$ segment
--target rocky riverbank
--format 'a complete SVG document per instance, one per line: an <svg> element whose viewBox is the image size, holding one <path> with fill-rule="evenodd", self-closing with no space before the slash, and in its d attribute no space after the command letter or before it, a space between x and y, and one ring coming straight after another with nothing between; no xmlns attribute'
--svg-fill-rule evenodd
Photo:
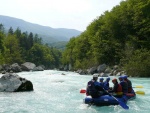
<svg viewBox="0 0 150 113"><path fill-rule="evenodd" d="M116 65L111 68L107 65L106 64L102 64L102 65L97 66L89 68L90 69L83 69L85 70L81 69L77 69L79 70L75 71L81 75L85 75L88 74L89 76L89 74L93 75L94 74L98 74L100 76L104 77L117 75L120 76L121 74L125 74L125 72L122 68L117 65Z"/></svg>
<svg viewBox="0 0 150 113"><path fill-rule="evenodd" d="M0 65L0 71L3 75L4 74L7 72L16 72L14 73L25 71L43 71L45 68L46 67L42 65L38 66L37 67L34 63L28 62L26 62L20 65L17 63L15 63L11 65L6 64Z"/></svg>

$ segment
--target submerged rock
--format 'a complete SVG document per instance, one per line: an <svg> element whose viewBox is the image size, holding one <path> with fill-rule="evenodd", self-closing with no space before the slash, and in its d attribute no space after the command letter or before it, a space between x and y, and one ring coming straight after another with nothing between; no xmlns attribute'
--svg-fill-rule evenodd
<svg viewBox="0 0 150 113"><path fill-rule="evenodd" d="M21 77L16 74L12 73L7 73L3 75L0 79L0 91L3 92L12 92L27 91L33 91L33 86L32 82L26 79Z"/></svg>

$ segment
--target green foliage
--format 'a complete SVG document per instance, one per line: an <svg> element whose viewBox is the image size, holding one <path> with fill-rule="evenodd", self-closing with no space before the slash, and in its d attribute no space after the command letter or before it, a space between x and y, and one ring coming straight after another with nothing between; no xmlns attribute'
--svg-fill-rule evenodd
<svg viewBox="0 0 150 113"><path fill-rule="evenodd" d="M74 43L75 45L74 39L75 41L75 38L71 38L69 42L68 44L67 42L66 48L67 46L67 51L63 52L63 53L62 57L63 55L62 61L64 64L68 64L69 62L72 63L72 59L73 53L72 54Z"/></svg>
<svg viewBox="0 0 150 113"><path fill-rule="evenodd" d="M10 35L13 35L14 31L13 33L13 28L11 26L8 31L9 36Z"/></svg>
<svg viewBox="0 0 150 113"><path fill-rule="evenodd" d="M49 48L45 47L47 46L42 45L35 43L37 44L32 45L34 46L29 50L29 60L32 62L36 62L37 65L40 65L44 63L47 67L48 66L51 64L48 64L54 61L54 60L52 56L51 54L50 56L50 52Z"/></svg>
<svg viewBox="0 0 150 113"><path fill-rule="evenodd" d="M13 33L13 29L11 27L7 35L3 33L3 27L4 26L0 25L0 64L7 64L18 63L20 64L27 61L35 63L37 65L44 65L48 68L58 68L61 63L61 59L60 61L61 56L61 52L58 50L54 48L51 48L46 45L43 45L42 43L42 39L37 36L39 35L35 34L35 36L31 31L28 35L28 32L23 32L23 34L19 28L17 28Z"/></svg>
<svg viewBox="0 0 150 113"><path fill-rule="evenodd" d="M4 38L4 29L2 24L0 24L0 52L3 52L4 50L3 42Z"/></svg>
<svg viewBox="0 0 150 113"><path fill-rule="evenodd" d="M5 63L3 55L1 51L0 52L0 64L4 64Z"/></svg>
<svg viewBox="0 0 150 113"><path fill-rule="evenodd" d="M47 44L51 47L54 47L58 49L63 51L64 49L65 51L65 48L68 42L64 41L60 41L62 42L57 42L49 44Z"/></svg>
<svg viewBox="0 0 150 113"><path fill-rule="evenodd" d="M137 50L133 53L131 57L125 60L127 62L124 62L124 67L128 75L135 76L149 77L150 75L150 51L149 51L145 49L140 49L142 50Z"/></svg>
<svg viewBox="0 0 150 113"><path fill-rule="evenodd" d="M132 64L134 51L137 51L143 49L150 50L150 37L149 39L150 33L150 16L149 12L150 6L150 0L128 0L120 2L120 5L116 6L109 12L110 11L105 11L103 15L100 16L94 20L93 21L82 34L77 37L71 39L67 45L62 57L64 65L65 64L71 64L75 68L73 69L82 68L87 68L92 66L96 66L103 63L107 64L111 66L112 65L119 64L124 66L125 61L129 59L131 60L127 61L128 63L129 61L128 67L133 66ZM144 65L149 65L145 60ZM138 55L142 54L142 52L140 53L139 51ZM147 74L143 75L143 76L147 76ZM142 76L142 75L143 74L139 75L137 76ZM135 61L137 64L140 64ZM129 71L129 68L125 68L128 69Z"/></svg>
<svg viewBox="0 0 150 113"><path fill-rule="evenodd" d="M21 55L20 50L20 49L18 41L14 35L9 35L5 38L4 42L5 48L4 56L5 60L5 63L12 64L13 62L22 63Z"/></svg>
<svg viewBox="0 0 150 113"><path fill-rule="evenodd" d="M0 32L3 33L4 33L4 28L3 24L0 24Z"/></svg>

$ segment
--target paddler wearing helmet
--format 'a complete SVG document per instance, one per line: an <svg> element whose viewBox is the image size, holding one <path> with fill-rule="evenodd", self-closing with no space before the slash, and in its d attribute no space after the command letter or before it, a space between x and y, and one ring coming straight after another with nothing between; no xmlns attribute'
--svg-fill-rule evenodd
<svg viewBox="0 0 150 113"><path fill-rule="evenodd" d="M105 94L105 90L102 88L97 80L98 79L98 75L93 75L93 79L88 82L87 84L86 93L87 95L91 95L92 98L99 98L97 97L101 96Z"/></svg>
<svg viewBox="0 0 150 113"><path fill-rule="evenodd" d="M124 80L124 76L120 76L119 79L120 83L118 83L122 86L122 90L123 94L129 93L128 92L128 83Z"/></svg>
<svg viewBox="0 0 150 113"><path fill-rule="evenodd" d="M112 94L116 97L122 97L123 93L122 91L122 87L118 82L116 78L115 77L112 81L112 82L114 85L112 89L113 90L108 91L111 93L114 93Z"/></svg>
<svg viewBox="0 0 150 113"><path fill-rule="evenodd" d="M105 79L107 80L104 82L104 89L108 91L110 89L109 84L110 78L109 77Z"/></svg>
<svg viewBox="0 0 150 113"><path fill-rule="evenodd" d="M102 86L104 89L104 81L103 83L104 78L100 78L99 80L100 86Z"/></svg>
<svg viewBox="0 0 150 113"><path fill-rule="evenodd" d="M124 79L124 82L125 80L128 84L128 93L131 93L133 89L132 88L132 82L129 80L127 75L123 75Z"/></svg>

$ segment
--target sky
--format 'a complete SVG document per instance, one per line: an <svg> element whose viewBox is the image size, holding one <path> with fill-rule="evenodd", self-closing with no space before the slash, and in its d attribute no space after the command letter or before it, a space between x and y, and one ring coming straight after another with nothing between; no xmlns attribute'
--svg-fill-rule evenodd
<svg viewBox="0 0 150 113"><path fill-rule="evenodd" d="M119 5L119 3L123 0L0 0L0 15L8 16L17 18L25 20L25 21L37 24L54 28L62 28L75 29L81 31L87 30L86 29L86 28L91 22L102 14L106 11L110 11L114 6Z"/></svg>

